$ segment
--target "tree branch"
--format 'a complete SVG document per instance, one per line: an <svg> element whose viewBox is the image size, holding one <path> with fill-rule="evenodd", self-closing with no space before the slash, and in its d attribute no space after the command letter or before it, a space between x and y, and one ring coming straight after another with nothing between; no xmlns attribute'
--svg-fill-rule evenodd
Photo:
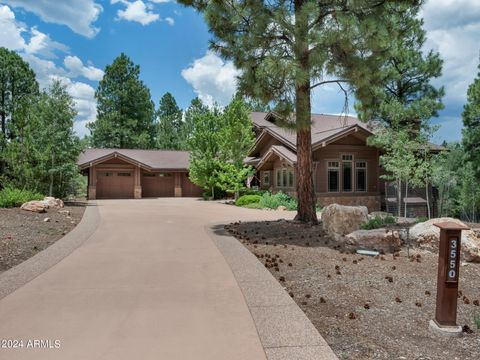
<svg viewBox="0 0 480 360"><path fill-rule="evenodd" d="M334 80L328 80L317 83L311 86L310 87L311 90L319 86L332 83L336 83L343 91L342 85L341 87L340 83L348 83L348 80L342 79L338 79Z"/></svg>

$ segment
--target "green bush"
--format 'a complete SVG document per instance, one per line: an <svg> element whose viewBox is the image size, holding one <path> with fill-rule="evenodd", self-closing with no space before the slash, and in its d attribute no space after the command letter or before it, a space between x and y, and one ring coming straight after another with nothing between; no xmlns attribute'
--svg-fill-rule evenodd
<svg viewBox="0 0 480 360"><path fill-rule="evenodd" d="M273 194L267 192L262 195L259 204L264 208L276 209L280 206L285 206L289 210L297 210L297 200L286 193L280 192Z"/></svg>
<svg viewBox="0 0 480 360"><path fill-rule="evenodd" d="M375 216L374 218L369 219L367 223L361 225L361 229L365 230L369 230L381 228L387 225L395 224L396 222L395 218L394 217L389 215L390 216L383 217L379 216Z"/></svg>
<svg viewBox="0 0 480 360"><path fill-rule="evenodd" d="M254 194L250 195L244 195L237 199L235 204L238 206L245 206L250 204L259 203L261 196L259 195Z"/></svg>
<svg viewBox="0 0 480 360"><path fill-rule="evenodd" d="M10 187L6 187L0 191L0 208L5 208L16 207L20 206L24 203L33 200L39 200L43 199L43 195L38 193L27 190L18 189Z"/></svg>
<svg viewBox="0 0 480 360"><path fill-rule="evenodd" d="M249 204L248 204L244 206L245 208L254 209L263 209L263 207L259 204L261 203L251 203Z"/></svg>

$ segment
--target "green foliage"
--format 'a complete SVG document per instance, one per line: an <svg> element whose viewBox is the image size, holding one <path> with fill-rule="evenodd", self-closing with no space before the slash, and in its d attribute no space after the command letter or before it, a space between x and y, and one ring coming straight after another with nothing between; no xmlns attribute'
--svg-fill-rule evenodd
<svg viewBox="0 0 480 360"><path fill-rule="evenodd" d="M231 1L179 0L184 5L191 6L204 13L205 19L214 37L211 43L212 48L226 58L232 59L236 67L242 70L238 80L240 93L264 104L272 104L279 115L278 124L297 130L297 153L300 169L297 184L297 192L300 203L297 220L316 222L314 189L312 180L311 127L311 93L314 88L328 84L336 84L347 94L349 88L355 92L356 98L366 106L374 101L376 94L370 89L382 79L377 71L389 56L391 38L401 36L397 23L405 11L421 1L380 2L371 0L349 1L336 0L327 2L308 0L291 2L279 1L253 1L247 0ZM390 6L391 3L405 5L401 8Z"/></svg>
<svg viewBox="0 0 480 360"><path fill-rule="evenodd" d="M367 221L367 222L361 225L361 229L365 230L369 230L381 228L387 225L391 225L396 223L396 219L392 216L384 216L386 217L379 216L375 216Z"/></svg>
<svg viewBox="0 0 480 360"><path fill-rule="evenodd" d="M478 330L479 329L480 331L480 312L476 311L475 310L474 317L474 322Z"/></svg>
<svg viewBox="0 0 480 360"><path fill-rule="evenodd" d="M0 208L4 208L17 207L21 206L23 203L33 200L40 200L44 197L42 194L26 190L9 187L4 187L0 192Z"/></svg>
<svg viewBox="0 0 480 360"><path fill-rule="evenodd" d="M243 206L243 207L251 209L263 209L264 207L259 203L249 203L251 204L247 204Z"/></svg>
<svg viewBox="0 0 480 360"><path fill-rule="evenodd" d="M175 99L171 93L167 92L163 96L160 101L159 107L157 111L158 121L158 132L157 147L160 149L166 149L179 150L184 148L184 141L182 137L182 110L179 108Z"/></svg>
<svg viewBox="0 0 480 360"><path fill-rule="evenodd" d="M472 170L478 182L480 179L480 71L474 81L469 87L467 93L467 104L465 104L462 116L464 125L463 134L463 144L465 149L466 159L471 162Z"/></svg>
<svg viewBox="0 0 480 360"><path fill-rule="evenodd" d="M186 110L184 116L184 122L182 128L182 140L184 143L183 148L187 150L189 149L189 140L194 132L195 126L195 120L199 115L205 114L209 112L209 108L197 97L191 101L190 106Z"/></svg>
<svg viewBox="0 0 480 360"><path fill-rule="evenodd" d="M267 192L262 195L262 196L259 202L260 206L263 208L276 209L280 206L285 206L287 210L297 210L298 203L296 199L287 194L282 192L278 192L274 194Z"/></svg>
<svg viewBox="0 0 480 360"><path fill-rule="evenodd" d="M243 206L254 203L259 203L261 199L261 196L259 195L243 195L236 200L235 205L239 206Z"/></svg>
<svg viewBox="0 0 480 360"><path fill-rule="evenodd" d="M5 178L8 183L15 187L28 189L58 197L63 197L67 195L78 172L76 162L81 149L81 142L75 135L73 129L74 120L76 113L73 100L67 91L65 86L58 81L53 81L50 88L40 94L29 108L26 122L22 132L22 137L18 137L9 141L3 154L3 158L6 164Z"/></svg>
<svg viewBox="0 0 480 360"><path fill-rule="evenodd" d="M425 222L428 220L428 217L422 216L420 218L419 216L416 220L416 223L420 223Z"/></svg>
<svg viewBox="0 0 480 360"><path fill-rule="evenodd" d="M151 100L150 91L139 78L140 72L140 67L132 62L123 52L112 64L106 67L104 77L99 83L95 96L97 100L97 117L96 121L87 125L91 132L91 143L93 147L114 148L133 148L148 149L154 147L156 135L154 105Z"/></svg>
<svg viewBox="0 0 480 360"><path fill-rule="evenodd" d="M246 178L252 174L253 168L243 166L243 161L254 142L254 136L249 118L248 110L240 98L234 98L223 112L216 107L210 110L197 111L193 115L195 129L188 140L188 146L191 150L190 173L190 179L196 184L209 191L215 199L215 189L237 194L245 185Z"/></svg>

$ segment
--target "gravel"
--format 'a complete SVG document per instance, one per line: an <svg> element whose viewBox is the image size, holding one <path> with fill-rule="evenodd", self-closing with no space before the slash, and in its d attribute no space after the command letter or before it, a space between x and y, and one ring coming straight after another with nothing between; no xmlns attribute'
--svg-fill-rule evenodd
<svg viewBox="0 0 480 360"><path fill-rule="evenodd" d="M73 229L78 224L82 217L86 207L82 204L66 206L61 209L48 209L46 213L36 213L22 210L18 208L0 209L0 274L33 256L48 247Z"/></svg>
<svg viewBox="0 0 480 360"><path fill-rule="evenodd" d="M435 312L436 282L438 255L414 249L408 259L405 248L395 254L383 254L375 258L353 254L326 237L320 225L312 226L290 221L281 220L276 222L261 222L237 223L226 226L227 230L239 240L266 265L306 314L340 359L480 359L480 332L474 323L474 313L480 314L480 264L469 263L460 267L460 291L457 323L467 330L462 338L442 338L431 332L428 325Z"/></svg>

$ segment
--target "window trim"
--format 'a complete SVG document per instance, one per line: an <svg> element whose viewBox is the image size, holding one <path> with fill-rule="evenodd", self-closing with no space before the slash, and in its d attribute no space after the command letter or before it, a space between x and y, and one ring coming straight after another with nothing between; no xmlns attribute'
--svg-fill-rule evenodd
<svg viewBox="0 0 480 360"><path fill-rule="evenodd" d="M326 161L327 169L327 173L326 171L327 177L326 182L327 188L327 192L330 193L340 193L340 188L341 190L340 183L340 168L341 170L340 162L338 159L332 160L334 159L327 159ZM330 190L329 178L329 174L331 170L335 170L337 173L337 189L336 191L332 190ZM337 163L337 166L330 166L330 163Z"/></svg>
<svg viewBox="0 0 480 360"><path fill-rule="evenodd" d="M275 184L276 188L291 189L295 188L295 180L296 178L295 169L291 167L282 167L280 168L276 168L275 171L275 180L276 180ZM290 187L290 184L290 172L292 175L292 183Z"/></svg>
<svg viewBox="0 0 480 360"><path fill-rule="evenodd" d="M270 180L271 176L270 175L270 171L262 171L261 174L261 178L262 186L270 186ZM268 181L265 181L265 179L267 176Z"/></svg>
<svg viewBox="0 0 480 360"><path fill-rule="evenodd" d="M368 192L368 162L365 160L356 160L355 163L355 192L365 193ZM365 174L365 189L363 190L358 190L357 175L357 170L359 169L364 170ZM360 167L360 168L356 165L359 163L364 163L365 165L364 167Z"/></svg>

